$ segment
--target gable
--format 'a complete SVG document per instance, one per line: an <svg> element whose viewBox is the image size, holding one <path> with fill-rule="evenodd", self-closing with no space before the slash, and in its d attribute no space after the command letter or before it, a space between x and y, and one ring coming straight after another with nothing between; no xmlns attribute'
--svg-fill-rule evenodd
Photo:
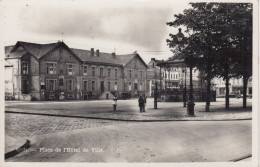
<svg viewBox="0 0 260 167"><path fill-rule="evenodd" d="M136 57L132 58L133 59L129 61L129 62L124 66L128 68L139 69L146 69L146 67L147 69L146 64L144 64L142 60L141 60L139 56L134 56Z"/></svg>
<svg viewBox="0 0 260 167"><path fill-rule="evenodd" d="M125 67L129 67L134 68L132 67L139 68L143 68L145 69L149 68L147 65L139 55L140 54L136 54L125 66Z"/></svg>

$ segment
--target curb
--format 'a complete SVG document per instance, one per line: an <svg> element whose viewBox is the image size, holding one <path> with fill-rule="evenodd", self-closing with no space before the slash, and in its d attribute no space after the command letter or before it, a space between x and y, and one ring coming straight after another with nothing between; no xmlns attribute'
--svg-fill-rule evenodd
<svg viewBox="0 0 260 167"><path fill-rule="evenodd" d="M252 154L248 154L248 155L238 158L231 160L233 162L237 162L248 158L252 157Z"/></svg>
<svg viewBox="0 0 260 167"><path fill-rule="evenodd" d="M30 141L27 139L25 144L20 147L19 148L14 150L7 153L5 153L5 160L9 158L13 157L26 149L28 149L31 145L30 146Z"/></svg>
<svg viewBox="0 0 260 167"><path fill-rule="evenodd" d="M179 119L173 120L160 119L158 120L135 120L125 119L107 118L97 117L79 116L61 115L57 114L53 114L37 113L18 112L14 111L5 111L5 113L25 114L32 115L52 116L57 117L61 117L78 118L92 119L105 120L118 121L135 122L158 122L181 121L229 121L248 120L252 120L252 118L248 118L234 119L224 119L214 120L210 119L206 120L205 119L189 120L177 120Z"/></svg>

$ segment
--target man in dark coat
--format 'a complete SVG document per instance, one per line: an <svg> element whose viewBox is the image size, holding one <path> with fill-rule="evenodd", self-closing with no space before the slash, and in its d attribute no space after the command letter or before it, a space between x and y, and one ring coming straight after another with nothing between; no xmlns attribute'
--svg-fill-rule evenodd
<svg viewBox="0 0 260 167"><path fill-rule="evenodd" d="M144 98L141 94L138 100L140 109L140 113L143 112L144 112Z"/></svg>

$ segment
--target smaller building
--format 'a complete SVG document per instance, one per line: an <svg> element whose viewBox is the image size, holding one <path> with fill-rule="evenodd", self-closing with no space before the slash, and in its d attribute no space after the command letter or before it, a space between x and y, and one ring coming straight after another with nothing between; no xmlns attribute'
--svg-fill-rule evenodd
<svg viewBox="0 0 260 167"><path fill-rule="evenodd" d="M232 96L234 94L242 95L243 93L243 78L231 78L229 81L229 94ZM226 85L224 80L222 79L224 78L214 78L213 80L215 91L216 89L216 96L219 97L225 97L226 93ZM252 77L250 77L248 81L247 90L247 95L250 97L252 97Z"/></svg>
<svg viewBox="0 0 260 167"><path fill-rule="evenodd" d="M154 95L155 84L157 81L158 91L161 100L166 101L182 101L186 98L187 101L190 88L190 71L182 59L175 59L167 61L159 60L152 58L148 65L149 68L147 72L148 84L149 82L148 89L149 95L152 96ZM206 92L206 84L202 78L200 73L198 69L193 68L192 73L193 95L195 101L205 101L207 93ZM215 99L215 93L213 90L212 95L213 102ZM159 64L165 64L163 65L157 65ZM184 95L186 91L186 96Z"/></svg>

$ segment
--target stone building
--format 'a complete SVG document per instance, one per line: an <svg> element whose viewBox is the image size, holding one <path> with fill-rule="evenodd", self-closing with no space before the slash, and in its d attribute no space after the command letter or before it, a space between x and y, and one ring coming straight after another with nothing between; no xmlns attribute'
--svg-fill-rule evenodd
<svg viewBox="0 0 260 167"><path fill-rule="evenodd" d="M120 55L105 53L93 49L89 50L85 50L69 48L64 42L59 42L47 44L38 44L18 41L14 46L9 46L5 47L6 61L12 69L12 80L10 84L13 86L12 92L5 92L12 95L14 99L35 100L52 100L75 99L111 99L113 94L122 97L129 97L146 92L146 84L147 66L138 53L124 55Z"/></svg>

